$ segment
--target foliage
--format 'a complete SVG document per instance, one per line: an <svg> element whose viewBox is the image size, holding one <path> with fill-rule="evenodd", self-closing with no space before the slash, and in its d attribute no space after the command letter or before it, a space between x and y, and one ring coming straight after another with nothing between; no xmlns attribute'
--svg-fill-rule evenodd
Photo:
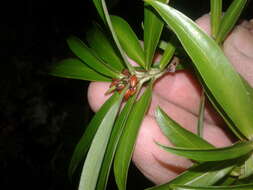
<svg viewBox="0 0 253 190"><path fill-rule="evenodd" d="M171 61L179 47L172 41L165 41L165 48L160 49L159 45L161 41L162 32L168 32L168 27L175 34L190 59L187 63L187 67L193 69L204 89L201 102L198 126L198 136L184 129L163 112L161 108L157 108L156 119L163 133L177 147L167 147L156 142L159 146L167 151L197 161L194 166L170 182L150 189L249 189L253 186L242 179L252 177L253 169L252 163L253 137L253 110L252 89L233 68L223 53L221 46L225 38L235 24L247 1L243 0L234 0L222 18L222 0L210 0L211 14L212 38L206 34L189 18L179 11L168 5L166 0L145 0L144 13L144 39L139 39L130 26L123 18L109 14L104 0L92 0L101 18L102 24L94 24L93 28L87 33L87 44L72 36L67 39L68 45L77 58L65 59L52 67L50 74L61 77L95 81L111 81L110 89L105 93L114 93L94 116L76 148L70 164L69 175L73 175L77 167L85 159L79 185L79 189L97 190L106 189L107 179L113 163L116 183L120 190L126 189L127 174L139 128L151 102L153 85L155 81L168 72L174 72L179 68ZM229 147L217 148L205 141L201 136L203 128L203 115L205 96L208 98L226 122L228 127L238 137L238 142ZM160 62L154 62L155 51L163 51ZM224 185L219 185L219 181L228 179L235 178ZM129 61L131 57L139 66L132 66ZM141 44L139 40L144 40L144 48ZM222 78L217 84L216 78ZM145 86L145 93L140 92Z"/></svg>

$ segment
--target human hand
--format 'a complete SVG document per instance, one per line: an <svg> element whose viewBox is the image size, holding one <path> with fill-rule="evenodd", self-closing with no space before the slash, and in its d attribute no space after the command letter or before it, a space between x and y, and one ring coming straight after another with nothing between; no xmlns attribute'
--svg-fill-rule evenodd
<svg viewBox="0 0 253 190"><path fill-rule="evenodd" d="M151 105L147 114L143 121L140 129L133 156L133 161L143 174L156 184L164 183L173 178L186 169L192 164L189 160L166 152L155 144L154 140L162 144L171 146L171 144L159 129L154 117L154 111L158 105L173 119L190 131L196 132L197 117L201 91L201 87L190 71L180 71L173 74L169 73L158 80L154 86L152 101ZM250 22L245 21L236 27L226 40L224 44L224 53L229 59L231 63L242 76L253 86L253 20ZM231 144L232 140L229 135L224 129L224 123L210 105L206 105L204 131L203 137L212 144L218 147L227 146ZM94 82L89 85L88 97L91 108L96 112L108 97L104 95L110 84L102 82ZM196 21L207 33L210 33L209 16L205 15Z"/></svg>

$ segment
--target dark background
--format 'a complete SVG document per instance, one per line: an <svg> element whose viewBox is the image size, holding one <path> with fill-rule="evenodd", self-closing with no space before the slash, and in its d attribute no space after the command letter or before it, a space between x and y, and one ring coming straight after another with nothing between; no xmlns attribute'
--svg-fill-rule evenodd
<svg viewBox="0 0 253 190"><path fill-rule="evenodd" d="M65 42L66 37L73 34L81 38L85 37L85 32L90 26L92 20L99 20L91 0L85 0L79 1L75 0L64 2L65 1L26 0L17 2L11 1L4 7L0 33L1 46L0 91L0 189L13 189L17 187L26 189L49 190L68 190L77 189L78 181L78 174L71 183L67 176L67 169L72 152L83 132L87 123L93 115L87 104L86 94L88 83L84 81L69 80L47 76L47 68L56 61L72 55ZM124 17L140 35L141 30L140 26L143 16L143 2L139 0L121 0L111 8L110 12ZM175 0L170 4L194 19L209 11L208 0ZM153 184L140 174L132 164L129 174L129 189L142 189ZM253 6L251 2L241 18L253 18ZM116 189L114 185L113 176L111 176L108 189ZM226 5L232 1L226 0Z"/></svg>

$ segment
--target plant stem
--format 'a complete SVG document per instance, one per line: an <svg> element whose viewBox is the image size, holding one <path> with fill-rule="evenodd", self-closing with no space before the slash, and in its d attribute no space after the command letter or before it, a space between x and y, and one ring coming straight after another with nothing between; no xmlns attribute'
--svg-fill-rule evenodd
<svg viewBox="0 0 253 190"><path fill-rule="evenodd" d="M219 30L220 24L222 13L222 0L210 0L211 12L211 33L213 38L216 39L217 34Z"/></svg>
<svg viewBox="0 0 253 190"><path fill-rule="evenodd" d="M103 0L101 1L103 9L103 10L105 14L105 18L106 20L112 35L115 42L125 63L126 65L126 66L131 74L134 74L134 70L133 66L129 63L128 59L120 44L117 36L115 32L114 31L111 21L108 11L106 7L105 1Z"/></svg>

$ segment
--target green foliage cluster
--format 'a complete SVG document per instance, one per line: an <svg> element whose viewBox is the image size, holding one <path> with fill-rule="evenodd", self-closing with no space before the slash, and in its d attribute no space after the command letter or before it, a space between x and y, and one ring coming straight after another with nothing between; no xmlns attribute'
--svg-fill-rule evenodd
<svg viewBox="0 0 253 190"><path fill-rule="evenodd" d="M93 0L102 21L102 25L94 24L93 28L87 33L87 45L73 35L67 41L70 48L77 57L64 60L54 66L50 74L61 77L93 81L112 81L110 92L115 92L111 96L94 116L74 152L69 171L70 177L74 173L78 166L85 159L80 180L79 190L96 190L106 189L109 173L113 165L115 178L117 185L120 190L126 189L127 176L134 146L140 125L151 102L153 82L165 74L179 68L173 65L172 59L178 47L174 45L172 41L162 41L161 36L162 32L167 32L169 27L176 36L190 59L188 63L183 63L182 69L187 66L193 68L197 77L204 88L199 114L198 134L194 134L186 130L173 120L159 107L156 111L156 119L163 133L176 147L167 147L156 142L161 148L174 154L194 160L196 164L173 180L163 185L147 188L153 190L171 189L175 190L236 189L253 189L253 184L247 183L253 174L253 116L253 108L252 89L247 83L232 67L220 48L224 40L235 24L247 2L246 0L234 0L222 17L222 0L210 0L211 10L211 21L212 37L206 34L189 18L182 13L168 5L168 0L145 0L143 30L144 45L142 46L135 33L126 21L120 17L109 14L104 0ZM223 118L232 132L236 135L239 141L229 147L217 148L210 144L201 137L203 126L203 117L205 97L207 97ZM154 63L154 55L158 49L163 52L159 62ZM129 58L135 61L139 66L130 65ZM145 85L145 90L143 94L139 93ZM216 78L222 78L217 84ZM131 80L134 75L137 81ZM123 85L123 89L119 89L119 85ZM160 47L162 42L164 49ZM127 69L128 74L124 74Z"/></svg>

